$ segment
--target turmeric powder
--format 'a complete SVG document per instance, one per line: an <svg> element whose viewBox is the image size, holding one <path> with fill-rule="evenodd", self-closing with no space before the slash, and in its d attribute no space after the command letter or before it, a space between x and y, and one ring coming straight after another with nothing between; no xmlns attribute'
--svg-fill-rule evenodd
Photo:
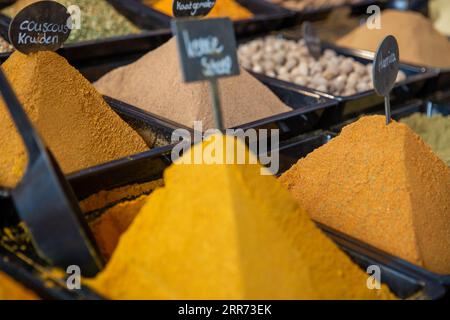
<svg viewBox="0 0 450 320"><path fill-rule="evenodd" d="M34 293L27 289L23 287L23 286L12 279L7 275L0 271L0 301L3 300L35 300L40 299Z"/></svg>
<svg viewBox="0 0 450 320"><path fill-rule="evenodd" d="M364 117L343 129L341 134L328 143L302 159L280 178L281 182L307 211L313 219L387 252L437 273L450 274L450 169L431 150L407 125L395 122L386 126L384 116Z"/></svg>
<svg viewBox="0 0 450 320"><path fill-rule="evenodd" d="M27 55L15 51L2 66L4 71L29 117L54 155L65 173L69 173L82 169L148 150L148 148L143 139L106 104L102 97L88 81L62 57L53 52L43 51ZM4 104L0 100L0 186L7 187L14 187L23 175L28 160L22 140L16 129Z"/></svg>
<svg viewBox="0 0 450 320"><path fill-rule="evenodd" d="M220 0L216 2L214 7L208 15L207 17L209 18L228 17L233 20L240 20L252 18L253 16L252 12L240 4L235 0ZM169 16L173 16L173 0L144 0L145 4L152 7L157 10Z"/></svg>
<svg viewBox="0 0 450 320"><path fill-rule="evenodd" d="M164 180L166 185L152 193L127 231L123 234L117 247L105 269L94 279L87 281L90 286L107 297L115 299L352 299L388 299L394 297L384 285L381 290L369 290L366 285L367 276L314 225L307 215L273 177L260 175L260 165L182 164L177 162L166 170ZM192 157L195 152L204 153L207 143L197 145L182 157Z"/></svg>

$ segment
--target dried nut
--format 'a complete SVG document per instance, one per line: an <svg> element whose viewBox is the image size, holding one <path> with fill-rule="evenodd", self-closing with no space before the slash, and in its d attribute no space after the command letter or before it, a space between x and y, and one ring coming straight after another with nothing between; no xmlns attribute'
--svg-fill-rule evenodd
<svg viewBox="0 0 450 320"><path fill-rule="evenodd" d="M339 66L339 71L344 74L348 74L352 72L353 70L353 63L350 61L346 59L342 61Z"/></svg>
<svg viewBox="0 0 450 320"><path fill-rule="evenodd" d="M300 76L294 78L294 83L298 85L305 86L308 84L308 80L304 77Z"/></svg>
<svg viewBox="0 0 450 320"><path fill-rule="evenodd" d="M368 83L364 82L359 82L356 87L356 88L358 92L362 92L370 90L370 87Z"/></svg>
<svg viewBox="0 0 450 320"><path fill-rule="evenodd" d="M328 92L328 89L326 85L320 85L315 88L319 91L325 92Z"/></svg>
<svg viewBox="0 0 450 320"><path fill-rule="evenodd" d="M318 60L314 59L309 53L307 48L303 40L297 41L293 41L274 36L269 36L264 38L256 39L240 46L238 50L238 54L242 67L257 73L265 74L270 77L275 77L285 81L289 81L304 86L336 95L352 95L358 92L366 91L373 88L372 77L372 64L365 65L350 57L339 55L334 51L330 49L326 49ZM400 71L397 77L397 81L401 81L406 79L406 74ZM297 2L299 0L291 0Z"/></svg>
<svg viewBox="0 0 450 320"><path fill-rule="evenodd" d="M292 80L291 76L288 74L279 74L278 77L279 79L284 81L289 82Z"/></svg>
<svg viewBox="0 0 450 320"><path fill-rule="evenodd" d="M286 61L285 68L286 68L290 71L291 70L297 65L297 61L293 59L289 59Z"/></svg>
<svg viewBox="0 0 450 320"><path fill-rule="evenodd" d="M285 63L286 57L285 59L285 54L284 54L281 52L277 52L277 53L273 55L273 60L277 65L281 65Z"/></svg>
<svg viewBox="0 0 450 320"><path fill-rule="evenodd" d="M347 79L347 86L354 87L355 87L358 81L359 77L359 75L355 72L351 72L353 73L350 73Z"/></svg>

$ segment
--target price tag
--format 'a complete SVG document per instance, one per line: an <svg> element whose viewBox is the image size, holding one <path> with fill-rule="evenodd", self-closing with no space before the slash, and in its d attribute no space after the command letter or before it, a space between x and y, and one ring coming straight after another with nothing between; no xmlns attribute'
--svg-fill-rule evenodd
<svg viewBox="0 0 450 320"><path fill-rule="evenodd" d="M202 17L207 15L213 8L217 0L173 0L173 13L174 17Z"/></svg>
<svg viewBox="0 0 450 320"><path fill-rule="evenodd" d="M302 30L303 38L310 54L313 58L317 60L321 57L322 53L322 44L320 39L317 35L313 26L310 22L304 22L302 26Z"/></svg>
<svg viewBox="0 0 450 320"><path fill-rule="evenodd" d="M54 1L42 1L30 5L26 7L15 16L10 25L9 32L10 43L19 51L26 54L38 51L55 51L60 48L69 37L71 30L68 25L68 21L70 17L66 7Z"/></svg>
<svg viewBox="0 0 450 320"><path fill-rule="evenodd" d="M232 22L227 18L219 19L193 20L172 20L172 31L176 36L180 60L183 73L184 82L192 82L215 79L237 75L239 75L240 72L236 50L236 42Z"/></svg>
<svg viewBox="0 0 450 320"><path fill-rule="evenodd" d="M382 42L378 48L376 52L373 67L373 82L375 90L377 94L384 97L388 96L395 84L399 69L399 49L397 41L395 37L391 36L387 36Z"/></svg>

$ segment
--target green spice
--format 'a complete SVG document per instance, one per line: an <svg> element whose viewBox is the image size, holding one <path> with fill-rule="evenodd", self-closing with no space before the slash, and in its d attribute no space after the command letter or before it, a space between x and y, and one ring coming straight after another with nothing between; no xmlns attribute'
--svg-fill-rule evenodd
<svg viewBox="0 0 450 320"><path fill-rule="evenodd" d="M401 122L405 123L425 140L425 141L440 158L450 166L450 117L448 116L437 115L432 117L427 117L426 115L419 113L414 114L401 120Z"/></svg>
<svg viewBox="0 0 450 320"><path fill-rule="evenodd" d="M11 52L13 49L13 47L5 40L1 37L0 38L0 53Z"/></svg>
<svg viewBox="0 0 450 320"><path fill-rule="evenodd" d="M68 43L73 43L81 41L85 41L139 33L140 32L139 28L134 25L118 12L115 9L115 8L104 0L55 0L67 7L73 5L77 5L81 11L81 30L73 30L67 42ZM13 5L5 9L3 13L9 16L13 16L26 6L39 0L19 0Z"/></svg>

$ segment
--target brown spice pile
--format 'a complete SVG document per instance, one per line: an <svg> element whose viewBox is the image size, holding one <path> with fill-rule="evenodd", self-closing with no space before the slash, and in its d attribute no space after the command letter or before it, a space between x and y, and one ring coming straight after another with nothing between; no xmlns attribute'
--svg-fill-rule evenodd
<svg viewBox="0 0 450 320"><path fill-rule="evenodd" d="M381 29L369 30L366 25L360 26L336 42L341 46L361 49L375 51L382 40L388 35L392 35L396 37L398 41L400 50L400 57L402 61L420 65L436 67L450 67L450 43L447 38L439 33L428 19L419 13L406 11L386 10L381 13Z"/></svg>
<svg viewBox="0 0 450 320"><path fill-rule="evenodd" d="M215 127L213 118L209 85L205 82L187 84L183 83L178 58L175 39L174 38L159 48L149 53L133 64L112 71L95 83L96 88L102 93L186 126L192 127L194 121L202 121L204 130ZM229 128L292 110L283 104L270 90L241 68L241 76L227 78L219 80L222 103L222 110L225 126Z"/></svg>
<svg viewBox="0 0 450 320"><path fill-rule="evenodd" d="M408 126L394 122L386 126L384 116L361 117L357 122L344 128L341 135L301 160L281 177L282 184L288 188L313 219L372 245L387 252L438 273L450 274L450 170Z"/></svg>
<svg viewBox="0 0 450 320"><path fill-rule="evenodd" d="M18 52L13 53L2 67L14 89L26 112L53 153L65 174L148 150L142 138L108 106L102 97L88 81L62 57L53 52L42 51L28 56ZM20 137L3 102L0 100L0 186L13 187L21 178L26 167L27 155Z"/></svg>

